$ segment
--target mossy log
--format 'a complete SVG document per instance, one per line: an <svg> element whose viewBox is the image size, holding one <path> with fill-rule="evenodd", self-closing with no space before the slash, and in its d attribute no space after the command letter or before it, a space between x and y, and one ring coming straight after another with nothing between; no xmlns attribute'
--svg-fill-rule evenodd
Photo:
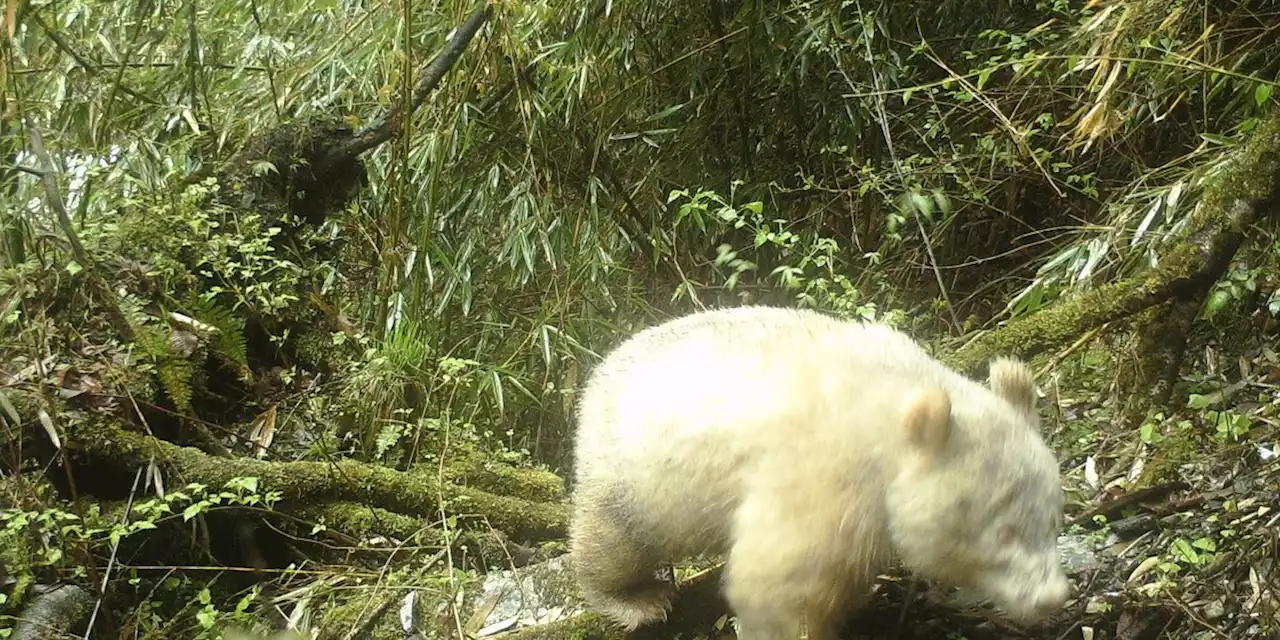
<svg viewBox="0 0 1280 640"><path fill-rule="evenodd" d="M1280 113L1265 121L1227 164L1207 181L1198 206L1179 238L1170 243L1174 247L1162 257L1162 265L1147 272L1055 301L1050 307L987 332L953 351L940 355L944 362L970 375L984 376L987 362L996 355L1014 355L1029 358L1064 344L1090 330L1107 323L1129 317L1170 300L1200 297L1219 279L1246 238L1246 229L1261 219L1273 217L1280 195Z"/></svg>
<svg viewBox="0 0 1280 640"><path fill-rule="evenodd" d="M484 523L519 541L543 540L565 536L567 515L563 503L528 500L456 484L423 471L406 473L380 466L348 460L332 462L275 462L244 458L221 458L111 425L88 423L70 428L67 449L74 457L125 467L145 466L152 459L172 477L217 487L236 477L258 477L264 487L281 493L282 508L311 506L342 501L377 507L409 517L423 518L422 524L439 519L442 506L445 514L458 516L461 524ZM403 530L406 521L397 521Z"/></svg>
<svg viewBox="0 0 1280 640"><path fill-rule="evenodd" d="M488 452L478 449L467 449L462 451L455 447L442 468L443 476L453 482L463 483L501 495L517 497L527 500L541 502L558 502L564 500L566 496L564 480L548 470L520 468L494 461Z"/></svg>

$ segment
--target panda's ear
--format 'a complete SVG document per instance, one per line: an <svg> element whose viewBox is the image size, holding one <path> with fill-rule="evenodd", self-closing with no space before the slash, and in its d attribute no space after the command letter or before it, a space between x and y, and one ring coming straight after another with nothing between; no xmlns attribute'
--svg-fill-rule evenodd
<svg viewBox="0 0 1280 640"><path fill-rule="evenodd" d="M1029 367L1019 360L1007 357L998 357L991 361L989 371L989 386L994 393L1008 401L1021 412L1034 415L1036 403L1036 387L1033 373Z"/></svg>
<svg viewBox="0 0 1280 640"><path fill-rule="evenodd" d="M904 411L904 425L911 443L928 455L940 453L947 443L951 433L951 403L946 391L939 387L929 386L915 392L907 399Z"/></svg>

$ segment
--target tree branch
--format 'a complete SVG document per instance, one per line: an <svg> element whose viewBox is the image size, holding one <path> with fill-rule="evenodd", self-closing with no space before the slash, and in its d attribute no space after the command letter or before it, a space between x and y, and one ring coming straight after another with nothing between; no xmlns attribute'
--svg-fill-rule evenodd
<svg viewBox="0 0 1280 640"><path fill-rule="evenodd" d="M1206 184L1202 198L1176 248L1171 249L1158 268L1062 299L1042 311L1015 320L979 336L942 359L950 365L969 374L979 374L991 357L1007 354L1030 358L1104 324L1129 317L1172 299L1190 299L1204 294L1222 275L1246 238L1246 230L1259 220L1274 218L1280 205L1280 115L1260 126L1226 166Z"/></svg>
<svg viewBox="0 0 1280 640"><path fill-rule="evenodd" d="M305 509L326 501L344 501L379 507L402 514L428 518L438 517L441 509L450 514L480 517L515 541L541 540L565 535L567 514L563 505L557 502L536 502L517 497L504 496L438 479L433 474L400 472L386 467L349 460L333 462L276 462L242 458L221 458L208 455L195 448L176 445L153 437L100 423L89 423L70 426L66 446L78 457L104 461L123 467L147 465L154 455L170 476L177 476L182 483L196 482L218 487L236 477L258 477L264 486L280 492L284 504L293 503Z"/></svg>
<svg viewBox="0 0 1280 640"><path fill-rule="evenodd" d="M426 67L413 91L411 100L407 110L398 105L392 108L385 116L328 151L315 167L315 175L322 175L331 167L354 158L364 152L390 139L402 130L404 122L421 104L429 93L435 88L460 57L470 42L487 20L490 13L489 0L483 0L482 6L477 7L440 52Z"/></svg>

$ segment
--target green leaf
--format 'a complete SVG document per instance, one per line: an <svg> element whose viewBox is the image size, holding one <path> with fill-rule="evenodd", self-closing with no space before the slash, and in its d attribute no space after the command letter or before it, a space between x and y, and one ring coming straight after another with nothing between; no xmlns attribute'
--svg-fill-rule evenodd
<svg viewBox="0 0 1280 640"><path fill-rule="evenodd" d="M645 118L645 122L651 122L665 118L681 110L685 107L685 103L681 103L666 108Z"/></svg>
<svg viewBox="0 0 1280 640"><path fill-rule="evenodd" d="M1205 315L1210 318L1214 316L1226 306L1231 301L1232 297L1229 291L1224 289L1219 289L1214 291L1206 302Z"/></svg>
<svg viewBox="0 0 1280 640"><path fill-rule="evenodd" d="M931 221L934 208L934 202L929 198L917 192L913 192L909 196L912 203L919 213L923 215Z"/></svg>
<svg viewBox="0 0 1280 640"><path fill-rule="evenodd" d="M1180 538L1174 542L1173 546L1176 554L1180 556L1185 560L1194 564L1199 562L1199 555L1187 540Z"/></svg>
<svg viewBox="0 0 1280 640"><path fill-rule="evenodd" d="M183 520L188 521L203 511L206 503L202 501L189 505L183 512Z"/></svg>
<svg viewBox="0 0 1280 640"><path fill-rule="evenodd" d="M1210 133L1202 133L1201 136L1204 140L1213 144L1221 146L1232 146L1233 142L1230 138Z"/></svg>
<svg viewBox="0 0 1280 640"><path fill-rule="evenodd" d="M1192 545L1196 548L1211 552L1216 551L1216 543L1211 539L1205 537L1201 537L1193 542Z"/></svg>
<svg viewBox="0 0 1280 640"><path fill-rule="evenodd" d="M196 613L196 617L201 626L207 629L212 628L216 622L218 612L211 608L206 608Z"/></svg>
<svg viewBox="0 0 1280 640"><path fill-rule="evenodd" d="M1270 96L1273 89L1273 85L1264 83L1260 83L1256 88L1254 97L1257 105L1262 106Z"/></svg>
<svg viewBox="0 0 1280 640"><path fill-rule="evenodd" d="M984 69L979 72L977 87L978 90L982 90L990 78L992 71L991 69Z"/></svg>

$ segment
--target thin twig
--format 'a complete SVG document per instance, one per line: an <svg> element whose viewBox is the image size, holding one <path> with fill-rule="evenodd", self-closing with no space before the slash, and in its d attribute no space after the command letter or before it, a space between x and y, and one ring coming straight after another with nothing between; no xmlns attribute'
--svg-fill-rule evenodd
<svg viewBox="0 0 1280 640"><path fill-rule="evenodd" d="M117 538L112 544L108 564L103 575L98 596L92 613L85 630L84 640L88 640L92 631L96 617L99 611L107 589L121 538ZM121 525L127 525L132 505L136 495L143 468L139 465L134 479L122 517Z"/></svg>
<svg viewBox="0 0 1280 640"><path fill-rule="evenodd" d="M972 94L977 101L989 110L1010 134L1010 138L1021 151L1029 157L1046 179L1047 184L1052 188L1057 196L1061 197L1065 196L1057 181L1044 165L1041 159L1030 147L1025 137L1008 117L999 108L994 102L964 76L955 72L946 63L926 49L924 55L947 73Z"/></svg>
<svg viewBox="0 0 1280 640"><path fill-rule="evenodd" d="M381 602L365 615L343 638L343 640L354 640L359 637L365 637L386 612L399 598L395 595L383 597Z"/></svg>
<svg viewBox="0 0 1280 640"><path fill-rule="evenodd" d="M1110 323L1106 323L1087 331L1071 345L1057 354L1042 368L1036 373L1036 377L1042 378L1048 373L1057 369L1059 364L1072 354L1091 341L1110 326Z"/></svg>
<svg viewBox="0 0 1280 640"><path fill-rule="evenodd" d="M912 206L913 218L921 235L939 290L945 301L955 331L962 332L962 327L942 277L929 235L920 219L920 212ZM879 95L875 102L884 139L896 172L901 180L904 175L900 160L897 155L888 123L888 118L883 95ZM870 39L864 35L863 39L867 54L867 61L872 77L873 85L879 93L881 85L880 76L874 61L874 54L870 46ZM865 18L860 1L857 5L859 18L865 25ZM902 186L907 187L905 179Z"/></svg>

